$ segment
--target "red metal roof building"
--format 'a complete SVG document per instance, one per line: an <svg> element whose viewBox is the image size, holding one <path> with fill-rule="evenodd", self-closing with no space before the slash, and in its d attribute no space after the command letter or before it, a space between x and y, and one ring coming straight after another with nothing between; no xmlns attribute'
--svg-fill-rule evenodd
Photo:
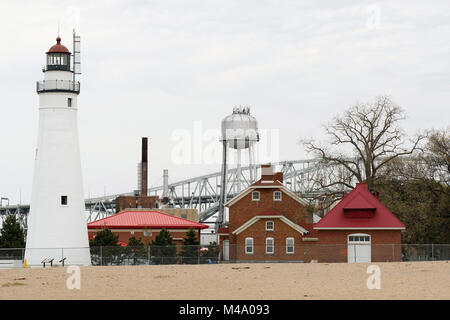
<svg viewBox="0 0 450 320"><path fill-rule="evenodd" d="M366 183L358 183L354 189L348 194L314 226L319 240L318 244L328 250L319 250L319 262L372 262L401 261L401 232L406 226L369 191Z"/></svg>
<svg viewBox="0 0 450 320"><path fill-rule="evenodd" d="M365 230L405 230L405 225L378 200L368 189L366 183L358 183L355 188L347 195L327 214L317 223L313 226L315 230L350 230L354 229Z"/></svg>
<svg viewBox="0 0 450 320"><path fill-rule="evenodd" d="M198 239L200 239L200 230L208 228L207 225L185 219L168 214L153 210L146 210L128 209L111 216L92 222L87 225L90 238L92 237L99 231L105 228L111 229L112 232L119 235L119 242L128 243L130 237L133 236L137 239L141 238L143 242L151 242L159 233L163 228L168 230L175 242L179 242L183 240L188 230L191 228L198 230Z"/></svg>

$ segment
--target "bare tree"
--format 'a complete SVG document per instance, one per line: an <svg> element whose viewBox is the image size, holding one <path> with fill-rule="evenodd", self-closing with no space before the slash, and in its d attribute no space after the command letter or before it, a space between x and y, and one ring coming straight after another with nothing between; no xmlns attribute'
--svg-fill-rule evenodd
<svg viewBox="0 0 450 320"><path fill-rule="evenodd" d="M426 153L425 158L432 172L435 179L450 186L450 127L446 128L448 129L436 130L431 131L428 138L428 142L426 146Z"/></svg>
<svg viewBox="0 0 450 320"><path fill-rule="evenodd" d="M418 134L407 147L404 133L399 124L405 117L403 109L396 105L386 96L380 96L371 104L358 104L350 108L341 116L335 116L324 128L326 134L330 139L325 147L313 140L302 140L301 142L308 152L321 159L328 165L338 165L345 169L338 174L331 173L326 177L322 177L316 181L322 189L329 190L334 187L346 187L351 189L355 186L351 183L355 179L359 182L367 182L369 189L372 189L380 171L386 164L401 156L410 155L420 148L420 142L425 138L425 134Z"/></svg>

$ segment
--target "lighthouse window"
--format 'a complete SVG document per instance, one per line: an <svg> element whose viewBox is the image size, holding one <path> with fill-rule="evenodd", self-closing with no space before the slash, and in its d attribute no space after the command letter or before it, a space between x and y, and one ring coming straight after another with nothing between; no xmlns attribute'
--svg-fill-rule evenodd
<svg viewBox="0 0 450 320"><path fill-rule="evenodd" d="M68 107L72 107L72 98L68 98Z"/></svg>
<svg viewBox="0 0 450 320"><path fill-rule="evenodd" d="M67 205L68 204L67 197L68 196L61 196L61 205Z"/></svg>

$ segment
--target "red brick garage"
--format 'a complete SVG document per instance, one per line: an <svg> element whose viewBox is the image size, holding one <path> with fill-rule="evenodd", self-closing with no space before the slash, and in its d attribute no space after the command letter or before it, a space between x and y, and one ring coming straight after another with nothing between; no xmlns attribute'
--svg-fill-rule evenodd
<svg viewBox="0 0 450 320"><path fill-rule="evenodd" d="M358 183L356 187L347 195L327 214L314 226L318 236L318 262L378 262L401 261L401 231L405 229L405 225L391 212L369 191L366 183Z"/></svg>

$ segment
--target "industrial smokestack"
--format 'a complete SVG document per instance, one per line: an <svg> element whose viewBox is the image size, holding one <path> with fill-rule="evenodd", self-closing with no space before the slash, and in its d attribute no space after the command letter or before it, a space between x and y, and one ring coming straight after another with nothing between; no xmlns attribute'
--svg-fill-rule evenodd
<svg viewBox="0 0 450 320"><path fill-rule="evenodd" d="M167 204L168 202L168 192L169 194L168 185L168 171L169 170L165 169L163 171L163 204Z"/></svg>
<svg viewBox="0 0 450 320"><path fill-rule="evenodd" d="M142 148L141 169L141 196L147 196L148 182L148 138L146 137L142 137Z"/></svg>

